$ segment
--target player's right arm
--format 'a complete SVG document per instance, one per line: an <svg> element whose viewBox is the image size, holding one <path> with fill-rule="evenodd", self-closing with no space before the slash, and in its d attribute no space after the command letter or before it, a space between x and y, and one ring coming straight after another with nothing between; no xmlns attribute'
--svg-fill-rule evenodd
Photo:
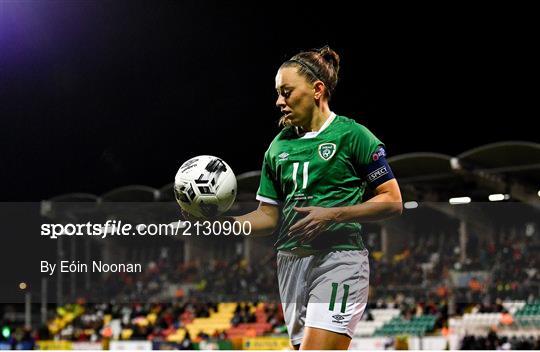
<svg viewBox="0 0 540 352"><path fill-rule="evenodd" d="M267 203L261 201L257 209L249 213L238 216L222 216L210 219L202 219L194 217L184 211L182 211L183 218L187 221L195 222L209 220L223 223L227 222L231 223L238 222L243 225L245 222L249 222L251 226L250 236L251 235L258 237L267 236L272 234L276 228L279 222L280 210L279 206Z"/></svg>
<svg viewBox="0 0 540 352"><path fill-rule="evenodd" d="M279 221L280 211L279 206L263 202L260 202L258 207L255 211L239 216L234 216L232 221L237 221L241 223L248 222L251 224L251 235L258 236L264 236L271 235L277 227Z"/></svg>
<svg viewBox="0 0 540 352"><path fill-rule="evenodd" d="M234 217L234 220L242 223L247 221L251 223L252 234L256 236L263 236L272 234L278 225L280 216L282 198L279 185L275 171L275 167L270 156L270 150L266 150L261 171L259 187L256 198L260 201L258 208L254 211L241 216Z"/></svg>

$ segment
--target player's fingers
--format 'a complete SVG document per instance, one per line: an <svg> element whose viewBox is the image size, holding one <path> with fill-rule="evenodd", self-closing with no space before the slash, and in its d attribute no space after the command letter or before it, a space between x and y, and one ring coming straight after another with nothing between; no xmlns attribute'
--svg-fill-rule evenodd
<svg viewBox="0 0 540 352"><path fill-rule="evenodd" d="M311 232L307 234L303 237L302 238L302 239L298 242L302 245L310 242L311 240Z"/></svg>
<svg viewBox="0 0 540 352"><path fill-rule="evenodd" d="M305 244L310 242L315 238L316 238L319 233L319 232L316 227L315 229L314 229L307 231L305 235L300 242L301 244Z"/></svg>
<svg viewBox="0 0 540 352"><path fill-rule="evenodd" d="M289 231L288 236L291 237L297 237L303 235L304 231L304 229L302 226L301 228L297 228L297 229L293 231Z"/></svg>
<svg viewBox="0 0 540 352"><path fill-rule="evenodd" d="M183 210L181 210L182 217L183 217L185 221L195 222L201 220L196 217Z"/></svg>
<svg viewBox="0 0 540 352"><path fill-rule="evenodd" d="M307 233L311 231L316 228L317 224L317 223L313 221L309 221L300 228L299 228L292 232L291 237L305 237Z"/></svg>
<svg viewBox="0 0 540 352"><path fill-rule="evenodd" d="M298 212L304 213L306 212L310 212L312 209L312 207L293 207L294 210Z"/></svg>
<svg viewBox="0 0 540 352"><path fill-rule="evenodd" d="M325 225L318 223L316 227L307 232L306 234L300 243L302 244L309 243L323 232L325 228Z"/></svg>
<svg viewBox="0 0 540 352"><path fill-rule="evenodd" d="M290 230L290 235L291 237L300 236L304 236L306 232L306 231L310 230L313 226L313 223L310 221L306 221L308 222L303 223L298 227L291 231Z"/></svg>
<svg viewBox="0 0 540 352"><path fill-rule="evenodd" d="M304 236L306 231L306 227L305 226L301 226L293 231L290 231L288 234L288 236L293 237L297 237Z"/></svg>
<svg viewBox="0 0 540 352"><path fill-rule="evenodd" d="M297 231L298 229L304 226L311 220L309 216L306 217L298 221L289 228L289 233Z"/></svg>

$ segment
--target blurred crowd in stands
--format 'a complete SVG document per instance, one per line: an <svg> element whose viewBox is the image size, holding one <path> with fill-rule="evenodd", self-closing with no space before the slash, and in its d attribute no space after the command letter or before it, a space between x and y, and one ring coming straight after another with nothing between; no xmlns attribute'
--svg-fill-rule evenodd
<svg viewBox="0 0 540 352"><path fill-rule="evenodd" d="M105 300L113 297L117 300L126 302L170 299L171 297L180 298L186 295L201 297L209 297L213 300L220 301L271 299L278 299L275 256L274 252L269 252L267 257L259 259L255 265L249 265L243 257L237 257L231 260L199 259L188 262L174 261L164 258L149 263L143 273L116 273L105 277L103 286L86 293L87 297L97 301L100 297ZM171 293L171 288L175 288L175 292Z"/></svg>
<svg viewBox="0 0 540 352"><path fill-rule="evenodd" d="M123 340L136 340L167 341L167 337L180 329L184 328L196 318L209 317L211 312L218 312L218 304L211 302L202 302L195 299L186 299L170 303L135 303L129 304L107 303L94 304L86 303L66 305L57 309L52 319L48 321L47 325L33 331L26 329L21 326L13 327L13 332L10 337L3 340L0 336L0 341L10 341L14 343L25 341L51 340L56 339L78 342L97 342L114 337ZM263 303L263 309L265 321L271 328L270 333L285 333L286 329L280 305L276 303ZM237 305L230 323L232 328L244 323L256 323L256 318L253 310L260 305L256 302L245 302ZM227 330L217 330L212 336L201 331L195 336L191 336L188 330L179 344L188 349L195 342L214 340L224 340L228 338Z"/></svg>
<svg viewBox="0 0 540 352"><path fill-rule="evenodd" d="M534 336L520 337L513 336L509 338L505 336L498 336L495 331L491 331L485 336L480 336L468 335L463 338L460 348L462 350L540 350L540 337L535 338Z"/></svg>
<svg viewBox="0 0 540 352"><path fill-rule="evenodd" d="M456 314L462 313L464 308L471 304L493 305L499 299L532 301L540 294L540 244L533 241L532 237L514 234L503 234L480 242L475 236L470 236L465 260L461 260L461 252L457 236L433 236L419 237L411 242L404 250L390 258L383 258L384 253L372 252L370 284L378 297L400 292L417 299L428 300L434 299L439 301L451 298L456 302ZM470 276L465 285L456 284L451 276L451 272L459 273L470 272L479 274Z"/></svg>
<svg viewBox="0 0 540 352"><path fill-rule="evenodd" d="M127 339L159 340L198 317L208 317L212 311L217 311L217 302L253 302L238 305L231 320L232 327L244 323L253 323L257 320L250 307L260 301L265 302L266 318L274 333L285 333L285 327L279 301L276 273L275 252L270 250L267 256L259 258L250 265L241 257L226 261L200 258L190 262L174 261L165 256L147 264L143 273L117 273L106 275L100 285L94 285L76 298L85 311L68 326L57 331L46 326L32 332L14 328L13 335L19 339L43 339L60 338L75 341L98 341L112 332L104 330L111 319L118 319L121 323L120 329ZM420 236L391 258L376 250L371 251L370 266L370 296L364 320L371 320L370 308L399 308L404 319L428 314L436 316L435 330L447 329L449 317L469 312L506 312L501 304L504 299L531 301L539 297L540 283L540 247L528 236L502 235L488 241L478 241L471 235L465 262L462 257L457 236ZM463 341L463 349L502 348L519 346L524 349L532 346L539 349L538 340L498 337L494 332L486 337L467 336ZM191 336L187 333L181 344L189 347L192 342L211 338L222 339L227 337L226 331L217 331L213 337L205 335ZM473 272L462 285L456 285L451 273Z"/></svg>
<svg viewBox="0 0 540 352"><path fill-rule="evenodd" d="M370 267L371 304L379 299L394 300L402 293L407 301L436 302L446 301L455 302L455 314L460 314L470 304L493 305L497 299L532 300L540 294L540 245L527 236L503 235L479 242L474 235L470 236L464 260L461 252L458 238L449 234L436 236L420 236L414 239L398 253L390 257L377 250L371 250ZM127 274L114 274L106 276L103 285L94 285L94 290L86 290L87 298L96 301L101 298L104 302L112 297L121 302L154 301L164 301L174 298L181 298L186 295L204 298L208 297L216 301L250 300L279 301L276 272L275 252L270 248L266 256L248 263L244 258L238 256L230 260L221 260L201 258L185 263L165 256L147 264L145 273ZM461 272L475 274L457 279Z"/></svg>

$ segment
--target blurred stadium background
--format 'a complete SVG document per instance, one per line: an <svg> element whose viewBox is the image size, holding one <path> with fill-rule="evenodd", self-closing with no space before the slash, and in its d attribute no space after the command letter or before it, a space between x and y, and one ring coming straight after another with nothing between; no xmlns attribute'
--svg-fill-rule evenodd
<svg viewBox="0 0 540 352"><path fill-rule="evenodd" d="M506 141L480 146L455 156L433 153L413 153L394 156L388 159L402 188L405 211L399 219L365 225L363 238L370 251L370 295L368 308L356 330L351 349L540 349L540 143ZM125 241L62 238L48 242L57 260L76 258L111 259L144 263L142 274L59 274L49 279L46 275L30 280L20 277L21 302L0 304L1 324L0 348L80 349L283 349L289 346L278 297L272 238L254 239L243 237L185 239L180 238ZM42 222L82 222L88 218L104 223L108 218L135 223L168 223L178 220L178 207L174 201L171 183L160 188L138 185L125 186L100 195L77 193L59 195L41 203ZM237 174L239 193L232 213L243 213L256 207L255 195L259 180L259 171Z"/></svg>

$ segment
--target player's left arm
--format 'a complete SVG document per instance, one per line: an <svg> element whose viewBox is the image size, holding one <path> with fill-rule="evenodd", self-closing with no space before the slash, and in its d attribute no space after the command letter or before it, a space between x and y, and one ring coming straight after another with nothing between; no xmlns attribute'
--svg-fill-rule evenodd
<svg viewBox="0 0 540 352"><path fill-rule="evenodd" d="M374 192L374 197L362 203L344 207L332 208L334 221L339 223L346 222L366 222L382 220L402 213L402 201L400 189L392 170L386 158L386 153L383 146L379 145L375 151L361 169L363 174L363 177Z"/></svg>
<svg viewBox="0 0 540 352"><path fill-rule="evenodd" d="M401 194L398 183L394 177L377 186L374 190L375 195L366 202L348 206L327 208L321 207L311 207L295 208L295 210L308 215L290 228L291 235L295 235L298 230L312 229L317 232L323 228L326 224L331 223L365 222L380 221L401 214L403 208Z"/></svg>
<svg viewBox="0 0 540 352"><path fill-rule="evenodd" d="M401 214L403 209L401 194L398 183L394 177L377 186L374 190L375 195L365 202L351 206L331 208L333 213L333 221L338 223L345 222L367 222L383 220Z"/></svg>
<svg viewBox="0 0 540 352"><path fill-rule="evenodd" d="M295 210L301 213L306 213L305 217L293 225L290 229L289 236L295 236L302 235L301 243L306 243L310 241L322 231L331 223L367 222L378 221L398 215L402 213L402 204L401 193L396 179L392 178L377 186L374 190L375 196L363 203L350 206L326 208L322 207L311 207L295 208Z"/></svg>

